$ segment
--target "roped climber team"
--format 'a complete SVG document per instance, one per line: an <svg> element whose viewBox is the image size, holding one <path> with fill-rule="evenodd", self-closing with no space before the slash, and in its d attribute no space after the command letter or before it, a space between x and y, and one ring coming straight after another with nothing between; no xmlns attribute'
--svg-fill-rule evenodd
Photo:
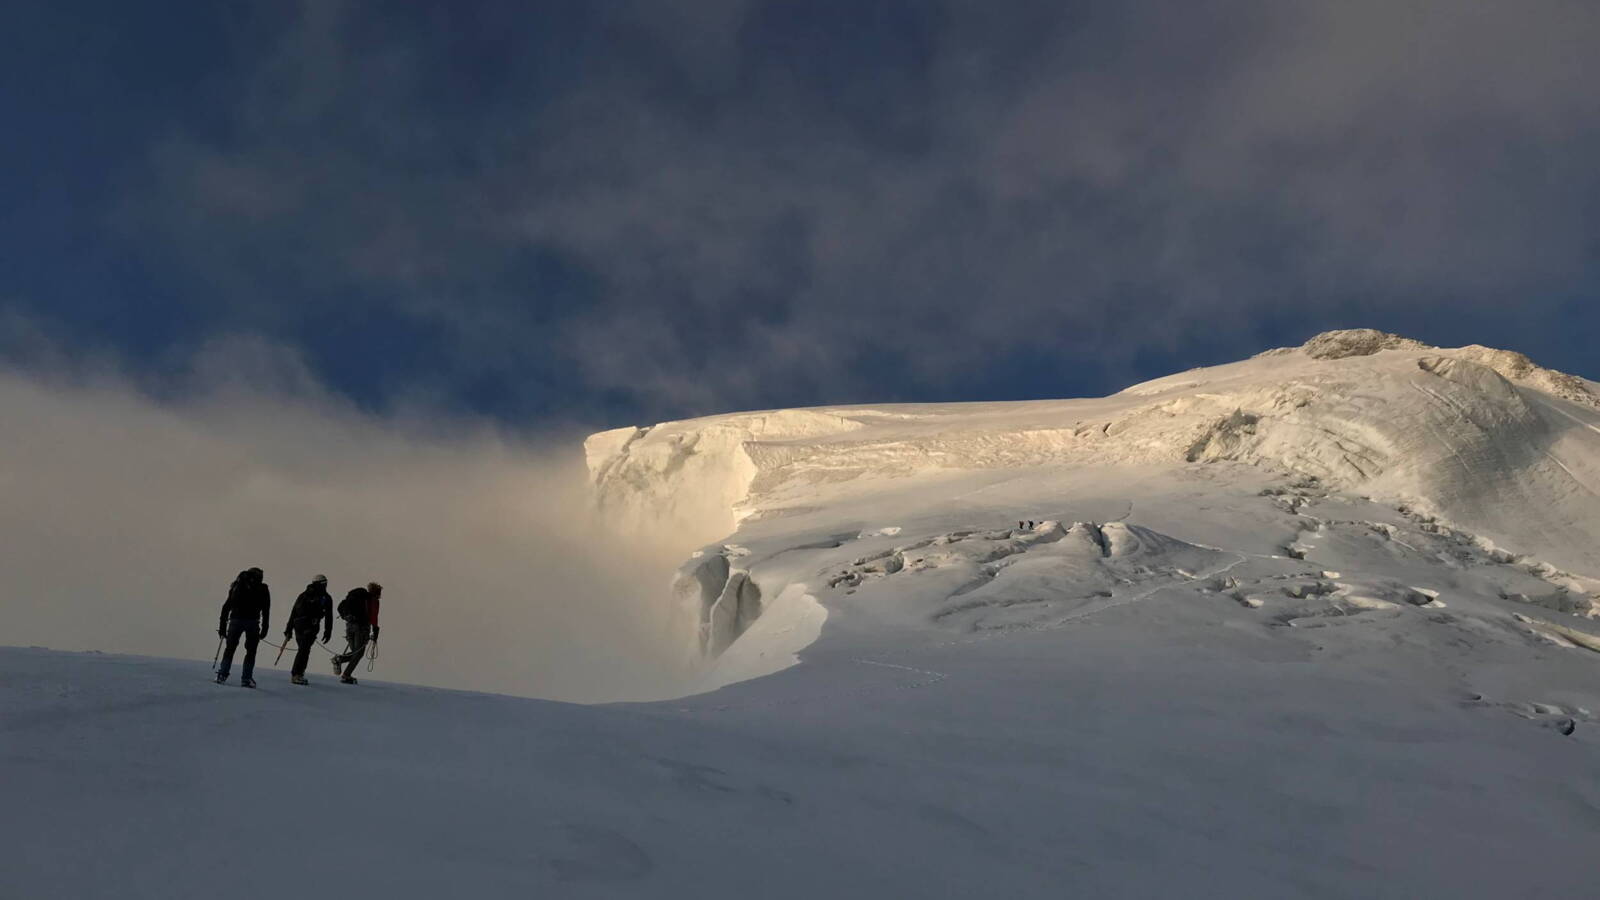
<svg viewBox="0 0 1600 900"><path fill-rule="evenodd" d="M250 689L257 686L253 677L258 643L269 633L270 593L261 568L252 567L240 573L231 585L219 616L218 638L225 642L225 653L219 645L220 663L216 670L216 683L226 684L240 639L244 639L245 653L239 684ZM325 576L318 574L300 594L291 609L284 633L285 648L292 634L297 646L291 670L291 684L309 685L304 673L319 629L324 646L331 638L334 609ZM378 640L378 618L382 585L372 583L352 589L338 605L337 613L344 622L348 646L345 652L333 656L334 669L343 684L356 684L354 668Z"/></svg>

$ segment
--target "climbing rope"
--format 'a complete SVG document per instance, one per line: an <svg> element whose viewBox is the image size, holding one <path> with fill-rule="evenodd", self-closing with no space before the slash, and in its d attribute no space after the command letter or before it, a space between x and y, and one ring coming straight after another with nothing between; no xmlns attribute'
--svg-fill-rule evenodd
<svg viewBox="0 0 1600 900"><path fill-rule="evenodd" d="M289 640L284 640L282 644L274 643L268 640L262 639L260 643L279 650L279 654L278 659L281 660L282 655L289 644ZM337 655L324 644L317 642L313 642L313 645L323 650L331 655ZM273 663L276 667L277 662Z"/></svg>
<svg viewBox="0 0 1600 900"><path fill-rule="evenodd" d="M373 672L378 655L378 642L374 640L368 643L367 652L367 672ZM264 639L260 643L279 650L278 659L273 665L277 665L289 643L286 639L281 645ZM352 648L347 640L344 653L336 653L323 644L314 642L313 644L336 658L347 655ZM219 640L218 653L218 658L220 658L221 643ZM215 660L213 667L215 670Z"/></svg>

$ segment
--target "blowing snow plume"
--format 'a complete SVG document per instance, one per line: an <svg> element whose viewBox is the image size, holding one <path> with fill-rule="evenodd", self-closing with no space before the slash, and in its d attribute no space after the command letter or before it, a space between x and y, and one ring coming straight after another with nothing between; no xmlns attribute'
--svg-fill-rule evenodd
<svg viewBox="0 0 1600 900"><path fill-rule="evenodd" d="M591 520L575 440L570 455L478 425L442 425L376 418L345 407L304 382L267 392L234 384L175 402L157 401L120 378L54 380L11 372L0 374L0 404L9 426L0 448L0 643L197 658L211 654L219 608L233 575L249 566L262 566L273 593L270 640L279 640L293 599L315 574L325 573L335 597L372 579L385 584L384 631L377 678L581 701L660 697L674 693L687 676L667 634L664 602L671 571L687 548L606 538ZM271 674L272 652L263 647L262 671Z"/></svg>

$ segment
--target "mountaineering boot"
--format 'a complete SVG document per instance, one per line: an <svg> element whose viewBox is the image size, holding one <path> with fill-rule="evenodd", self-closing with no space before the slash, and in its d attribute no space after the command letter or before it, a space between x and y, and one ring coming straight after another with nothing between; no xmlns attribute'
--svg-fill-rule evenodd
<svg viewBox="0 0 1600 900"><path fill-rule="evenodd" d="M350 675L341 675L340 682L344 684L358 684L357 679Z"/></svg>
<svg viewBox="0 0 1600 900"><path fill-rule="evenodd" d="M256 688L256 683L253 678L242 678L240 684L242 687L249 688Z"/></svg>
<svg viewBox="0 0 1600 900"><path fill-rule="evenodd" d="M228 673L218 673L215 679L216 683L221 684L226 684L228 677Z"/></svg>
<svg viewBox="0 0 1600 900"><path fill-rule="evenodd" d="M306 685L310 683L307 680L304 675L291 675L291 683L297 685Z"/></svg>

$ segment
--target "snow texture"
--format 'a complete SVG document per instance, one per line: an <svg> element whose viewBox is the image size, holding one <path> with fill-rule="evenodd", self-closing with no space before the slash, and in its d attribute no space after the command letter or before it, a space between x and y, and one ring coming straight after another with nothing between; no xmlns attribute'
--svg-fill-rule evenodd
<svg viewBox="0 0 1600 900"><path fill-rule="evenodd" d="M798 544L910 535L872 533L839 516L840 498L890 489L900 504L893 515L932 514L968 482L975 484L1002 472L1021 479L1095 470L1112 483L1139 468L1197 475L1240 462L1289 483L1405 508L1437 527L1459 530L1473 541L1583 572L1600 572L1600 408L1600 396L1583 379L1541 368L1520 354L1475 346L1450 350L1369 329L1320 334L1301 348L1272 351L1245 362L1182 373L1096 400L836 408L736 414L598 434L587 445L598 501L622 529L671 529L690 519L716 522L717 537L733 529ZM690 651L714 656L752 623L761 592L782 592L789 583L739 562L706 581L706 561L680 572L675 608ZM998 521L1029 518L1035 507L989 507ZM1292 539L1279 548L1283 556L1304 559L1306 547ZM904 554L890 553L881 566L905 566ZM779 520L797 518L815 530L792 529ZM722 596L727 579L738 574L734 593ZM824 577L806 572L803 584L823 583Z"/></svg>
<svg viewBox="0 0 1600 900"><path fill-rule="evenodd" d="M596 498L620 532L696 527L705 539L660 597L679 619L670 639L703 665L702 693L663 703L590 707L372 683L294 688L267 666L254 693L205 683L204 663L0 650L0 767L6 788L0 896L268 897L306 876L323 892L381 896L746 897L1256 897L1589 896L1588 858L1600 812L1600 637L1595 600L1600 591L1600 421L1592 384L1483 348L1439 349L1376 332L1341 332L1231 365L1195 370L1094 400L840 408L739 414L599 433L586 446ZM294 857L297 875L274 879L273 865ZM355 811L330 830L326 808Z"/></svg>

